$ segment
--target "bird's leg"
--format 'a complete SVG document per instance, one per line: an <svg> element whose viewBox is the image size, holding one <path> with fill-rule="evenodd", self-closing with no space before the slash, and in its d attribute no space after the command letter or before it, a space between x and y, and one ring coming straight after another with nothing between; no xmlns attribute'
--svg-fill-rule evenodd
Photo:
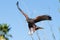
<svg viewBox="0 0 60 40"><path fill-rule="evenodd" d="M29 34L33 34L36 30L36 28L37 28L34 24L33 27L30 28Z"/></svg>
<svg viewBox="0 0 60 40"><path fill-rule="evenodd" d="M36 25L33 25L33 32L37 31L36 30Z"/></svg>
<svg viewBox="0 0 60 40"><path fill-rule="evenodd" d="M34 30L32 26L30 29L29 27L30 31L29 29L29 34L33 34L34 33L33 29Z"/></svg>

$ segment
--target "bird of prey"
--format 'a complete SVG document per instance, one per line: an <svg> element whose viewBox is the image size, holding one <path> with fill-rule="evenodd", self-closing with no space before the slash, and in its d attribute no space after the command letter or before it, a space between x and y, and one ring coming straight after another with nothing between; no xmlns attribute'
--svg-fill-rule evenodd
<svg viewBox="0 0 60 40"><path fill-rule="evenodd" d="M35 31L39 29L44 29L42 27L38 27L35 23L40 22L38 21L50 20L51 20L51 17L49 15L45 15L39 16L34 19L33 17L33 19L28 17L28 15L27 14L22 11L24 10L21 10L20 6L19 8L19 4L18 0L16 4L18 9L23 15L24 15L28 24L28 25L30 32L28 33L32 33L31 34L35 32Z"/></svg>

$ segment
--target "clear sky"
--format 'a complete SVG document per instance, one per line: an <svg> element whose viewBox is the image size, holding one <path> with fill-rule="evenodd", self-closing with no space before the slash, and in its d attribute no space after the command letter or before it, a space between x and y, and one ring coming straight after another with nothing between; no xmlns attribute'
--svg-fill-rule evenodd
<svg viewBox="0 0 60 40"><path fill-rule="evenodd" d="M25 17L21 14L17 8L16 3L18 1L19 1L19 5L22 10L28 15L29 15L30 18L34 18L40 15L50 15L52 17L52 21L43 21L36 24L37 25L44 28L43 30L38 30L39 36L41 40L54 40L52 34L52 33L53 32L55 36L56 40L60 40L60 30L59 32L60 24L60 13L58 11L59 6L60 8L59 1L60 0L0 0L0 24L7 23L9 25L11 25L9 26L13 29L10 30L10 35L11 33L13 37L8 39L13 40L32 40L30 36L29 34L28 36L28 31L29 31L27 23ZM36 33L34 33L33 36L34 40L38 40ZM51 33L51 31L50 27L52 27L52 31Z"/></svg>

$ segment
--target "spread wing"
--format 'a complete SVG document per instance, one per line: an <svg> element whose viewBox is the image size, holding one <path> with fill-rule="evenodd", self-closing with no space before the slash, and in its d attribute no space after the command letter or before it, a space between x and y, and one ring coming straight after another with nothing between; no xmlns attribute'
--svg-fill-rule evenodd
<svg viewBox="0 0 60 40"><path fill-rule="evenodd" d="M51 20L51 17L47 15L41 15L43 16L39 16L34 19L34 21L35 23L41 21L47 20Z"/></svg>
<svg viewBox="0 0 60 40"><path fill-rule="evenodd" d="M19 8L19 3L18 0L16 4L18 9L26 18L27 19L28 19L28 15L23 12L23 10L21 10L20 6Z"/></svg>

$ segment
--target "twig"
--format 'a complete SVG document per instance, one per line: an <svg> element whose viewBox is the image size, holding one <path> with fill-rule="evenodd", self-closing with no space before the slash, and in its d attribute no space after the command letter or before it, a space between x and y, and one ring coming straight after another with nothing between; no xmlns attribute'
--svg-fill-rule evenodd
<svg viewBox="0 0 60 40"><path fill-rule="evenodd" d="M50 27L50 29L52 33L53 39L56 40L55 36L53 32L52 27L49 23L48 21L48 23Z"/></svg>
<svg viewBox="0 0 60 40"><path fill-rule="evenodd" d="M38 32L36 32L38 39L40 40L40 38Z"/></svg>
<svg viewBox="0 0 60 40"><path fill-rule="evenodd" d="M30 34L32 40L34 40L32 34Z"/></svg>

